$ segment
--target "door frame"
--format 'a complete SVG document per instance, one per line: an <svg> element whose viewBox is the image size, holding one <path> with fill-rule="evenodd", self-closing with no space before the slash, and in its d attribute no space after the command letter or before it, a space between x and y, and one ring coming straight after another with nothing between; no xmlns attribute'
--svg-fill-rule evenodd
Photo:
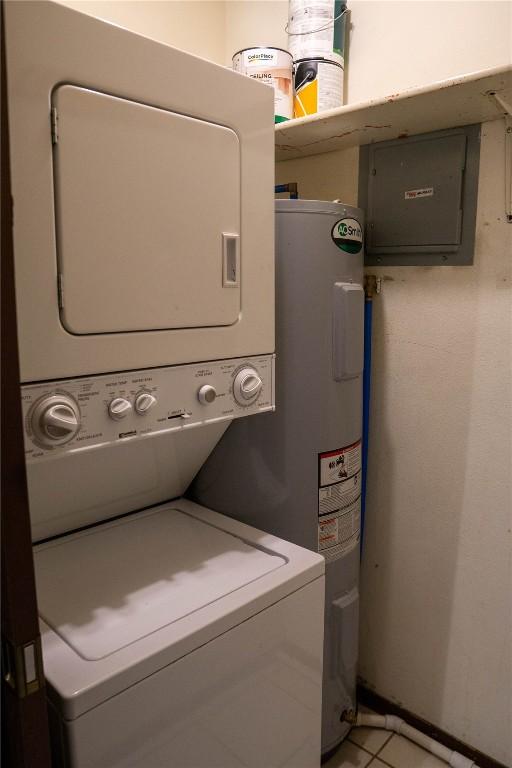
<svg viewBox="0 0 512 768"><path fill-rule="evenodd" d="M1 381L1 541L2 609L1 622L2 644L2 762L12 768L47 768L51 766L47 709L36 596L24 451L22 413L21 408L12 233L13 202L11 197L5 47L4 1L1 5L1 89L3 94L1 109L1 329L2 362Z"/></svg>

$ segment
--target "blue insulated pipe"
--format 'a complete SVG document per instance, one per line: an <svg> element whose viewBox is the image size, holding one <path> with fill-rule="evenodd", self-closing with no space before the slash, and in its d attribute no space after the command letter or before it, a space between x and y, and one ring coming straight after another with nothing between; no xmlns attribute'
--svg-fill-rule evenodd
<svg viewBox="0 0 512 768"><path fill-rule="evenodd" d="M362 487L361 510L361 552L363 547L365 520L366 499L369 432L370 406L371 382L372 327L373 299L373 292L372 277L366 278L365 293L364 320L364 359L363 382L363 419L362 442Z"/></svg>

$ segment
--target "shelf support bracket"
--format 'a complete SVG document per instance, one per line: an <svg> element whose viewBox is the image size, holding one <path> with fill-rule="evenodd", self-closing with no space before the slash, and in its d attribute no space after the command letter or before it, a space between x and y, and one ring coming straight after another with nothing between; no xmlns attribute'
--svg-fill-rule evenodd
<svg viewBox="0 0 512 768"><path fill-rule="evenodd" d="M505 209L507 221L512 224L512 107L498 92L490 92L489 94L505 112L504 118L505 122Z"/></svg>

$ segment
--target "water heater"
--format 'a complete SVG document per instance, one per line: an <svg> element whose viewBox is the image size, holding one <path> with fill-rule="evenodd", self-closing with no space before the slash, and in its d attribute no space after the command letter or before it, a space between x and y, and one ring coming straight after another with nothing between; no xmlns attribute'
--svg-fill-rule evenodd
<svg viewBox="0 0 512 768"><path fill-rule="evenodd" d="M324 646L322 749L324 755L336 747L348 732L348 725L341 720L343 713L355 707L358 631L361 480L362 392L364 312L363 269L363 212L359 209L337 203L302 200L277 200L276 211L276 412L233 422L197 476L189 492L193 498L217 510L322 554L326 561L325 627Z"/></svg>

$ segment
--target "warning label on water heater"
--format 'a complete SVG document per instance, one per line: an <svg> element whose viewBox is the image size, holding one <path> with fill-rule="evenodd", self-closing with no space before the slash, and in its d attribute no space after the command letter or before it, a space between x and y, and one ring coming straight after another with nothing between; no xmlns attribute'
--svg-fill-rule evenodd
<svg viewBox="0 0 512 768"><path fill-rule="evenodd" d="M346 554L358 544L360 536L361 480L361 440L337 450L319 454L318 478L319 494L318 519L318 551L324 555L326 561L336 560Z"/></svg>
<svg viewBox="0 0 512 768"><path fill-rule="evenodd" d="M350 445L337 450L319 454L319 488L341 482L361 471L361 440Z"/></svg>
<svg viewBox="0 0 512 768"><path fill-rule="evenodd" d="M360 536L360 498L348 507L331 514L319 517L318 534L318 550L324 557L327 562L335 560L345 555L358 544Z"/></svg>

